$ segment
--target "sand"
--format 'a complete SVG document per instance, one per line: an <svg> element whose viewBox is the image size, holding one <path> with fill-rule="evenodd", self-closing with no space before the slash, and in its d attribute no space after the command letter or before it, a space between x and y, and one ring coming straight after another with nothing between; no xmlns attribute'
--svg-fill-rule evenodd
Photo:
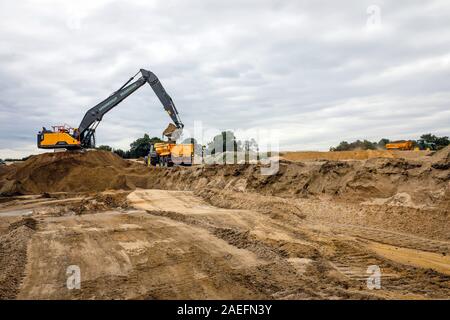
<svg viewBox="0 0 450 320"><path fill-rule="evenodd" d="M450 148L431 155L412 159L378 157L360 160L281 161L276 175L262 176L260 165L203 165L191 167L155 168L124 160L109 152L99 151L80 153L49 153L33 157L0 173L0 294L3 299L318 299L448 299L450 295L449 263L450 245L450 171L448 167ZM382 290L367 289L367 267L378 264L382 271ZM79 265L82 275L81 290L68 290L66 270L69 265Z"/></svg>
<svg viewBox="0 0 450 320"><path fill-rule="evenodd" d="M375 158L386 158L409 159L414 159L423 158L431 155L434 152L428 151L403 151L381 150L355 150L353 151L318 152L310 151L293 151L281 152L280 155L283 159L291 161L306 161L329 160L363 160Z"/></svg>
<svg viewBox="0 0 450 320"><path fill-rule="evenodd" d="M38 194L46 192L95 192L109 190L133 190L137 188L156 188L186 190L203 189L207 187L240 191L250 191L262 194L294 197L323 194L341 198L361 200L369 198L385 198L394 196L399 193L408 193L414 202L428 205L439 204L448 200L448 178L450 171L448 167L448 148L432 157L422 160L414 160L391 158L373 158L361 161L337 161L331 160L308 162L291 162L281 161L276 174L267 176L261 175L261 165L206 165L190 167L178 167L167 169L156 167L146 167L142 164L126 161L111 152L101 151L94 151L82 153L49 153L37 156L15 166L9 171L0 175L0 194L7 195L30 194Z"/></svg>

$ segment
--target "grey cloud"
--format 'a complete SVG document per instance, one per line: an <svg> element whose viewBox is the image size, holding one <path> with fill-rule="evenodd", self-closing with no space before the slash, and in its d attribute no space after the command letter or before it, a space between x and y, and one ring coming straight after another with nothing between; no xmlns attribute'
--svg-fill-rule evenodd
<svg viewBox="0 0 450 320"><path fill-rule="evenodd" d="M450 62L447 63L449 49L447 25L450 9L448 1L380 1L382 24L379 30L366 29L367 8L373 1L270 1L266 0L230 1L81 1L71 4L59 1L45 0L38 7L33 1L0 2L0 158L13 154L36 153L35 134L43 126L66 123L76 127L87 109L108 96L140 68L148 68L158 75L177 106L188 129L196 119L216 129L256 127L284 130L287 134L281 137L281 149L326 149L344 139L415 138L424 131L450 136L448 99ZM106 116L98 128L97 143L123 148L145 132L158 136L169 120L150 88L145 86ZM393 115L398 115L404 121L397 121Z"/></svg>

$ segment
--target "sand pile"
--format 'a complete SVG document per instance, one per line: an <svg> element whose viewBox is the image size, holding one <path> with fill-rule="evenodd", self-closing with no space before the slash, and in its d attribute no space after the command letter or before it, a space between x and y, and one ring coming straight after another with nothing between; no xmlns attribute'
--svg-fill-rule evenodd
<svg viewBox="0 0 450 320"><path fill-rule="evenodd" d="M0 175L0 194L8 195L15 194L34 194L46 192L59 192L100 191L108 189L116 189L120 187L120 173L131 165L131 163L110 152L102 151L91 151L87 152L71 152L49 153L33 156L25 162L12 165L10 170L5 173Z"/></svg>
<svg viewBox="0 0 450 320"><path fill-rule="evenodd" d="M9 169L10 167L6 165L0 165L0 176L5 174L9 172L10 171Z"/></svg>
<svg viewBox="0 0 450 320"><path fill-rule="evenodd" d="M433 160L436 161L445 161L450 162L450 145L438 151L434 154L432 156Z"/></svg>
<svg viewBox="0 0 450 320"><path fill-rule="evenodd" d="M450 146L448 146L443 149L438 151L431 157L433 163L432 167L436 169L438 169L445 170L450 168Z"/></svg>

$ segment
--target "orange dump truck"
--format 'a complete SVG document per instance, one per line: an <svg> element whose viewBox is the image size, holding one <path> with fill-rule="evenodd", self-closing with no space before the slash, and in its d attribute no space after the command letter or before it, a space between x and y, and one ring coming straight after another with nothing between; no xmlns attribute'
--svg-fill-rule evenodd
<svg viewBox="0 0 450 320"><path fill-rule="evenodd" d="M168 142L162 142L151 145L150 151L148 155L145 159L146 163L154 166L158 165L163 166L173 166L174 164L181 165L188 165L188 166L193 164L194 150L194 144L179 144Z"/></svg>
<svg viewBox="0 0 450 320"><path fill-rule="evenodd" d="M414 148L413 142L411 141L402 141L398 142L394 142L386 144L386 146L385 146L387 150L413 150Z"/></svg>

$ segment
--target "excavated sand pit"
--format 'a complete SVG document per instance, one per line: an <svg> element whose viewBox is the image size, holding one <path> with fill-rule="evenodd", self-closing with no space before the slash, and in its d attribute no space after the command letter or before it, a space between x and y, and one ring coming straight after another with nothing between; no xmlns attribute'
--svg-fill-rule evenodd
<svg viewBox="0 0 450 320"><path fill-rule="evenodd" d="M155 168L122 159L109 152L96 151L81 153L47 153L10 166L0 173L0 299L49 299L134 299L216 299L369 299L450 298L450 147L432 155L412 159L394 158L374 158L362 160L313 160L305 162L282 161L276 175L262 176L260 165L208 165L191 167ZM81 271L81 289L69 290L66 286L67 266L78 265ZM367 268L374 265L381 269L381 290L370 290L367 286Z"/></svg>

